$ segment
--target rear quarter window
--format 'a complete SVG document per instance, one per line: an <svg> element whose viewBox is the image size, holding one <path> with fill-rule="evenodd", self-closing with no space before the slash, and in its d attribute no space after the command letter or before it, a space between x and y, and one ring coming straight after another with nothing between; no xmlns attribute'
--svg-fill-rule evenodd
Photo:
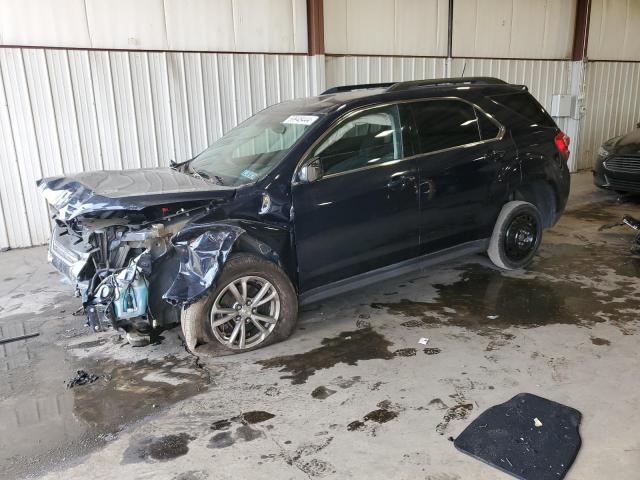
<svg viewBox="0 0 640 480"><path fill-rule="evenodd" d="M555 127L556 125L548 114L530 94L526 92L511 93L495 95L488 97L491 101L505 108L514 113L532 125L547 127Z"/></svg>
<svg viewBox="0 0 640 480"><path fill-rule="evenodd" d="M470 104L457 100L442 100L438 99L412 103L410 107L417 128L418 140L418 153L423 154L471 144L480 141L480 135L475 110Z"/></svg>

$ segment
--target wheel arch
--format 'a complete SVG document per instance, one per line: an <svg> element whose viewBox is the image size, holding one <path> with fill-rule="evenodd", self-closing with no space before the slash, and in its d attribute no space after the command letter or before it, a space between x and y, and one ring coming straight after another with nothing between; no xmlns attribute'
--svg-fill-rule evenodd
<svg viewBox="0 0 640 480"><path fill-rule="evenodd" d="M246 220L220 220L222 221L197 224L189 224L170 239L178 262L178 270L174 277L173 282L161 297L171 304L185 307L203 297L216 282L231 252L253 253L280 267L295 285L295 277L291 277L295 270L291 262L290 234L288 229L276 227L258 222Z"/></svg>
<svg viewBox="0 0 640 480"><path fill-rule="evenodd" d="M544 228L551 228L555 223L557 218L558 206L558 196L554 188L551 183L543 179L536 179L520 184L514 188L509 196L509 200L519 200L531 203L538 209L542 217Z"/></svg>

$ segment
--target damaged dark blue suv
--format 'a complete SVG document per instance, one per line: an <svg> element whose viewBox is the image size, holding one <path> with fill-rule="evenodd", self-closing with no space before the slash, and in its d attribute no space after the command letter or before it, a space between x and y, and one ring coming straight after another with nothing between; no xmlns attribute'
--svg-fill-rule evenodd
<svg viewBox="0 0 640 480"><path fill-rule="evenodd" d="M55 225L50 244L50 261L76 285L92 328L98 330L109 324L126 331L132 344L152 328L181 321L188 346L214 341L234 351L245 351L286 338L294 329L299 304L312 302L395 275L467 254L485 251L497 266L507 269L521 268L530 262L540 243L543 228L552 226L563 212L569 191L568 139L524 86L511 85L494 78L458 78L332 88L318 97L285 102L263 110L239 125L194 159L167 168L97 172L43 179L38 185L53 209Z"/></svg>

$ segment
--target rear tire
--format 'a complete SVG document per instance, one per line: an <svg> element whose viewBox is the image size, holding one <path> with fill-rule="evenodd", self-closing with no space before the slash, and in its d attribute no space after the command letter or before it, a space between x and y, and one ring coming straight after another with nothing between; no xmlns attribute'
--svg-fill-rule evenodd
<svg viewBox="0 0 640 480"><path fill-rule="evenodd" d="M238 353L253 350L286 339L294 330L297 318L297 296L294 288L285 272L275 264L257 255L245 253L237 253L230 255L214 287L206 296L183 310L181 316L181 323L187 347L192 350L199 344L209 342L216 342L226 350Z"/></svg>
<svg viewBox="0 0 640 480"><path fill-rule="evenodd" d="M487 253L492 262L501 269L512 270L525 267L531 262L540 245L543 227L542 217L539 211L533 204L522 201L511 201L504 205L495 224Z"/></svg>

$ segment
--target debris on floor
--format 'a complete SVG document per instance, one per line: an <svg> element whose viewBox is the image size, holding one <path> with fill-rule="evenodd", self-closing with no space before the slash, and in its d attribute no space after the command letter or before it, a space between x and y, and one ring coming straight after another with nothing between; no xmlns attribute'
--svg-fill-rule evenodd
<svg viewBox="0 0 640 480"><path fill-rule="evenodd" d="M419 339L418 343L423 345L427 345L427 344L429 340L428 338L423 338L425 337Z"/></svg>
<svg viewBox="0 0 640 480"><path fill-rule="evenodd" d="M484 412L475 420L455 439L454 444L457 449L522 480L547 480L564 478L576 457L581 445L581 439L578 428L581 420L581 413L576 409L527 393L522 393L515 396L505 403L494 406Z"/></svg>
<svg viewBox="0 0 640 480"><path fill-rule="evenodd" d="M32 334L27 334L9 338L1 339L0 340L0 344L5 344L27 339L39 336L39 333L30 333Z"/></svg>
<svg viewBox="0 0 640 480"><path fill-rule="evenodd" d="M78 370L75 377L72 378L67 384L67 388L71 388L82 385L90 384L96 381L100 376L93 374L87 372L83 370Z"/></svg>

